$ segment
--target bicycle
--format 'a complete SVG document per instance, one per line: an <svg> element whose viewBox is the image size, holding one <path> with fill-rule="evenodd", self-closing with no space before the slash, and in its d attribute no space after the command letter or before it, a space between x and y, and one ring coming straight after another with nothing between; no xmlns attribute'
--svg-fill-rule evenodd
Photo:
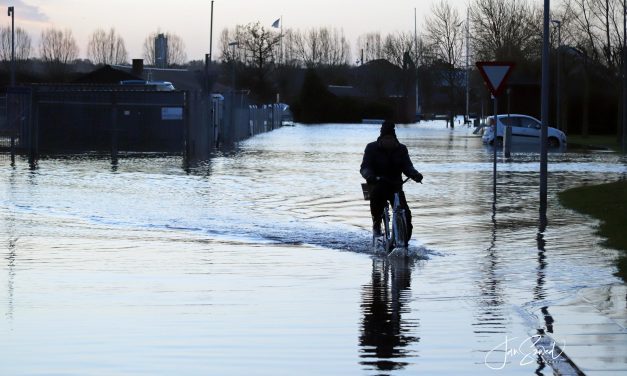
<svg viewBox="0 0 627 376"><path fill-rule="evenodd" d="M407 219L405 215L405 209L400 204L399 189L394 194L392 210L392 220L390 229L390 221L389 204L387 201L383 211L382 218L384 229L382 236L378 236L373 232L372 244L375 252L382 248L388 255L399 254L406 257L408 252L407 225ZM370 186L365 183L361 185L365 200L370 200ZM410 178L406 178L400 185L401 186L407 182Z"/></svg>

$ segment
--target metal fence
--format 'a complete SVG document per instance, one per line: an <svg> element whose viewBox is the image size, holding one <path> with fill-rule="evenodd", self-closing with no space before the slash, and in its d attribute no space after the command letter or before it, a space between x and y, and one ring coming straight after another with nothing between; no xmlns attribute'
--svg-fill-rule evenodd
<svg viewBox="0 0 627 376"><path fill-rule="evenodd" d="M36 160L40 151L56 153L93 151L110 152L113 158L117 158L118 151L150 151L182 153L188 159L206 159L215 148L228 148L249 137L281 127L283 118L286 113L286 105L277 104L256 106L252 105L247 92L237 92L207 95L200 91L184 91L170 92L118 90L114 87L34 85L24 87L8 88L6 97L0 97L0 158L6 159L15 152Z"/></svg>
<svg viewBox="0 0 627 376"><path fill-rule="evenodd" d="M225 96L214 94L212 102L214 138L215 142L215 147L228 146L258 134L271 131L280 127L283 125L283 118L287 111L286 106L282 104L256 105L251 104L247 94L244 92L236 93L230 93Z"/></svg>

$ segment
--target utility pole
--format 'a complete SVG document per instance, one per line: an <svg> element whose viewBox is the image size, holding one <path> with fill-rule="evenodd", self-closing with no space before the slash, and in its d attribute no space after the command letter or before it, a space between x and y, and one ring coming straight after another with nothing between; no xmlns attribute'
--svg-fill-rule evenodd
<svg viewBox="0 0 627 376"><path fill-rule="evenodd" d="M12 6L8 7L8 14L11 18L11 79L10 77L11 86L15 86L15 41L14 18L14 8L15 7Z"/></svg>
<svg viewBox="0 0 627 376"><path fill-rule="evenodd" d="M466 115L465 122L470 122L469 115L469 96L470 92L469 81L470 70L469 65L469 10L467 7L466 33Z"/></svg>
<svg viewBox="0 0 627 376"><path fill-rule="evenodd" d="M557 67L556 72L556 89L557 93L556 114L556 125L557 129L561 129L561 63L560 65L561 57L561 20L552 20L551 22L557 26L558 34L557 60L556 63Z"/></svg>
<svg viewBox="0 0 627 376"><path fill-rule="evenodd" d="M421 112L419 96L419 77L418 72L419 74L418 65L418 50L417 27L417 11L414 7L414 45L415 73L415 112L414 116L416 119Z"/></svg>
<svg viewBox="0 0 627 376"><path fill-rule="evenodd" d="M210 41L209 60L209 64L211 64L212 60L212 44L213 24L213 17L214 1L212 0L211 3L211 9L210 28Z"/></svg>
<svg viewBox="0 0 627 376"><path fill-rule="evenodd" d="M549 35L550 13L550 0L544 0L543 29L542 66L541 108L541 134L540 145L541 149L540 156L540 220L541 224L546 224L548 183L548 152L547 148L548 136L549 108L549 85L550 81L549 50Z"/></svg>
<svg viewBox="0 0 627 376"><path fill-rule="evenodd" d="M625 153L627 152L627 0L623 0L624 21L623 24L623 85L623 90L622 97L623 101L622 130L622 152Z"/></svg>

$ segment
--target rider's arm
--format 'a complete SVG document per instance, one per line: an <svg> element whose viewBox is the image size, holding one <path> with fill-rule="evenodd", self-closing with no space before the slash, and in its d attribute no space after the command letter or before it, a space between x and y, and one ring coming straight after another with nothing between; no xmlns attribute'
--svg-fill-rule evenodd
<svg viewBox="0 0 627 376"><path fill-rule="evenodd" d="M415 169L411 160L409 157L407 148L403 145L402 146L403 150L402 165L402 172L407 176L413 179L413 180L420 181L422 180L422 174L421 174Z"/></svg>

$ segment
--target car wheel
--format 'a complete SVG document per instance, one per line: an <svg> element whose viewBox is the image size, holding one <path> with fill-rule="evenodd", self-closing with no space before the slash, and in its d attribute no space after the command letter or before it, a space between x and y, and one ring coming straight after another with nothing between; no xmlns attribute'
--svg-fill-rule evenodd
<svg viewBox="0 0 627 376"><path fill-rule="evenodd" d="M554 137L550 137L548 140L548 146L552 148L556 148L559 147L560 144L558 139Z"/></svg>

